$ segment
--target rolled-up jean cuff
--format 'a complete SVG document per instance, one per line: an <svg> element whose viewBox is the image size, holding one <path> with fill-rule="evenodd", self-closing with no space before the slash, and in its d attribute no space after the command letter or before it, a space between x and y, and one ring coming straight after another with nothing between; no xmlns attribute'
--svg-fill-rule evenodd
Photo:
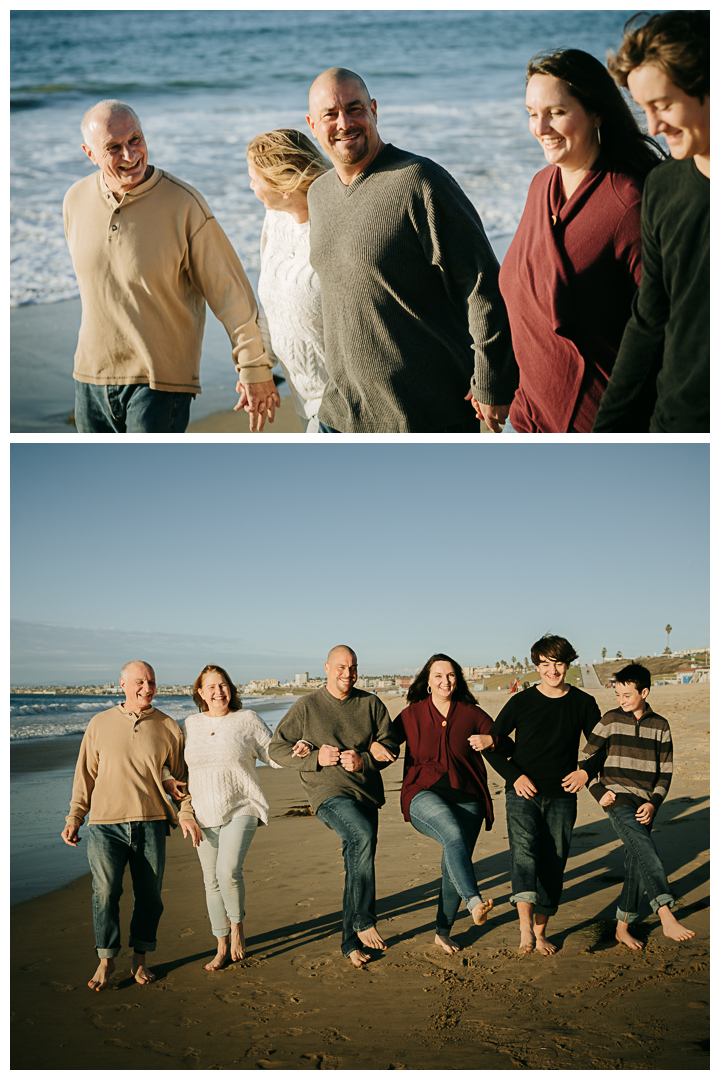
<svg viewBox="0 0 720 1080"><path fill-rule="evenodd" d="M121 949L104 949L96 948L96 952L99 959L112 959L119 955Z"/></svg>
<svg viewBox="0 0 720 1080"><path fill-rule="evenodd" d="M538 900L538 895L537 891L524 891L526 892L521 892L511 895L510 900L511 904L514 906L519 902L523 902L530 903L537 906Z"/></svg>
<svg viewBox="0 0 720 1080"><path fill-rule="evenodd" d="M133 948L137 952L142 953L155 951L156 947L156 942L143 942L135 938L131 935L129 939L129 946Z"/></svg>
<svg viewBox="0 0 720 1080"><path fill-rule="evenodd" d="M632 924L640 918L639 914L635 912L625 912L618 908L616 910L616 918L619 922L623 922L629 925Z"/></svg>
<svg viewBox="0 0 720 1080"><path fill-rule="evenodd" d="M376 926L376 922L371 922L364 926L357 926L353 924L353 929L355 933L364 932Z"/></svg>
<svg viewBox="0 0 720 1080"><path fill-rule="evenodd" d="M482 896L476 895L469 899L466 903L467 910L471 912L477 904L482 902Z"/></svg>
<svg viewBox="0 0 720 1080"><path fill-rule="evenodd" d="M653 913L657 913L658 909L663 906L667 906L672 909L675 905L675 899L669 894L661 894L656 898L650 899L650 903Z"/></svg>

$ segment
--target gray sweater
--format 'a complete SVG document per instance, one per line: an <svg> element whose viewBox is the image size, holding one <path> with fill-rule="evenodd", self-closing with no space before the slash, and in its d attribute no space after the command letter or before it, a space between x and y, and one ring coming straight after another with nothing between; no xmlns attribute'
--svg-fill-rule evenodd
<svg viewBox="0 0 720 1080"><path fill-rule="evenodd" d="M314 812L326 799L336 796L344 796L374 807L383 806L385 799L380 771L390 763L377 763L369 752L370 743L377 740L397 755L398 745L387 708L376 696L355 688L345 700L337 699L324 687L296 701L279 724L270 743L269 756L282 767L295 768L299 773L304 792ZM323 743L344 750L355 749L363 759L363 769L358 772L348 772L341 765L321 766L318 762L318 750ZM315 747L307 758L292 757L293 746L301 738Z"/></svg>
<svg viewBox="0 0 720 1080"><path fill-rule="evenodd" d="M326 366L330 377L318 416L327 425L343 432L445 432L474 418L470 404L463 400L469 388L483 404L509 404L517 386L517 374L506 311L498 286L498 265L476 210L451 175L434 162L387 145L364 172L346 187L332 170L314 182L308 194L311 229L311 262L320 279L325 333Z"/></svg>

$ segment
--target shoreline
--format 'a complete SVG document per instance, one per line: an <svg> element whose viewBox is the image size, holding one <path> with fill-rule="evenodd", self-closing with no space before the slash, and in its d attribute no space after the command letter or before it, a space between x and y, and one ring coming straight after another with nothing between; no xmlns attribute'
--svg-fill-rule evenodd
<svg viewBox="0 0 720 1080"><path fill-rule="evenodd" d="M259 828L245 862L247 959L210 974L202 966L214 953L197 856L175 829L169 843L154 985L139 988L128 976L129 950L122 948L110 990L93 995L85 985L95 968L89 874L56 891L12 907L13 1069L129 1069L221 1068L248 1069L706 1069L708 1025L709 851L708 687L653 690L654 708L670 716L676 747L676 774L657 826L657 843L674 890L682 900L681 918L698 935L684 946L669 942L644 901L638 934L647 940L645 949L635 954L604 935L613 918L622 875L622 849L596 800L582 792L560 910L549 926L556 955L517 957L518 920L509 902L509 860L501 780L488 769L496 816L492 832L481 832L474 858L482 893L496 903L486 927L475 927L466 911L460 914L454 932L462 951L449 957L432 943L441 849L402 820L399 804L401 761L384 771L386 806L381 812L377 858L378 928L390 947L358 972L339 953L343 869L339 840L317 819L286 814L304 802L297 776L290 770L263 770L262 783L270 804L270 828ZM120 914L125 942L132 894L127 879ZM488 692L482 703L495 716L508 695ZM615 703L612 691L594 692L602 710ZM393 716L405 703L397 697L390 705Z"/></svg>

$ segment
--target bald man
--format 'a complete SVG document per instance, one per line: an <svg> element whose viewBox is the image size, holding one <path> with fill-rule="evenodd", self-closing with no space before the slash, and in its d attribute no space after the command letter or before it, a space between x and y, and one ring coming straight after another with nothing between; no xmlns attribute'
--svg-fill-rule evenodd
<svg viewBox="0 0 720 1080"><path fill-rule="evenodd" d="M480 418L494 431L501 431L518 381L506 310L498 288L498 265L476 210L451 175L434 162L383 143L377 128L377 105L359 75L341 67L322 72L310 89L307 123L335 168L314 182L308 193L312 265L319 277L322 295L326 365L329 377L319 414L321 432L480 432Z"/></svg>
<svg viewBox="0 0 720 1080"><path fill-rule="evenodd" d="M194 847L203 839L188 795L180 800L177 812L162 788L162 770L165 765L176 780L185 780L182 732L175 720L151 706L157 688L153 668L144 661L131 661L123 666L119 681L126 697L123 703L92 717L83 738L76 767L69 813L61 836L65 843L75 848L80 840L79 830L88 815L88 858L93 878L93 921L99 966L87 985L94 991L106 990L120 947L119 903L125 867L130 866L134 900L129 943L133 950L131 974L140 985L154 981L154 975L146 966L146 952L155 950L157 929L163 906L161 899L166 833L179 824L185 838L190 834Z"/></svg>
<svg viewBox="0 0 720 1080"><path fill-rule="evenodd" d="M372 958L367 948L385 950L387 946L376 929L374 864L378 825L378 811L385 801L381 771L397 756L398 746L387 709L376 696L354 688L357 677L357 658L353 650L343 644L330 650L325 667L327 678L326 686L301 698L291 708L275 730L269 749L269 756L283 767L295 768L299 773L303 791L315 815L341 837L345 868L345 886L343 900L343 928L341 951L358 968ZM370 752L371 744L379 744L387 754L387 760L379 763Z"/></svg>
<svg viewBox="0 0 720 1080"><path fill-rule="evenodd" d="M169 433L186 431L192 399L201 392L199 370L207 303L228 332L237 376L238 407L249 412L251 430L262 430L266 417L272 422L279 399L271 374L271 363L263 347L254 295L235 251L202 196L193 187L148 162L148 150L138 115L125 103L109 98L90 108L82 120L83 151L99 170L74 184L66 194L63 206L65 230L82 300L82 317L73 375L76 382L75 424L80 433L144 432Z"/></svg>

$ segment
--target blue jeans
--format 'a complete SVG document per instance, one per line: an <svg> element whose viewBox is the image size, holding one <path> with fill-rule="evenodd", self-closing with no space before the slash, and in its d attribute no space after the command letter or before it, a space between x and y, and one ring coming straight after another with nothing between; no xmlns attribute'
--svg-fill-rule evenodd
<svg viewBox="0 0 720 1080"><path fill-rule="evenodd" d="M665 872L651 836L651 828L637 821L635 808L630 806L620 806L615 808L610 808L607 812L614 830L625 846L624 872L625 878L616 914L616 919L630 924L637 920L643 892L647 892L652 910L655 914L659 907L666 905L672 908L675 904Z"/></svg>
<svg viewBox="0 0 720 1080"><path fill-rule="evenodd" d="M472 854L485 814L484 806L478 801L463 803L450 803L434 792L425 790L415 795L411 801L409 811L411 823L419 832L441 843L443 852L441 865L442 881L436 918L436 930L439 935L447 936L452 928L462 898L468 909L472 910L481 899L472 860Z"/></svg>
<svg viewBox="0 0 720 1080"><path fill-rule="evenodd" d="M319 421L318 426L318 433L340 433L338 430L333 428L326 425L321 421Z"/></svg>
<svg viewBox="0 0 720 1080"><path fill-rule="evenodd" d="M146 385L115 385L101 386L75 381L75 424L79 433L184 433L187 427L193 394L161 391L151 389Z"/></svg>
<svg viewBox="0 0 720 1080"><path fill-rule="evenodd" d="M329 828L334 830L341 838L345 869L345 884L343 898L343 933L341 945L342 954L346 957L356 950L364 948L356 932L366 930L376 925L375 904L375 874L374 861L377 842L378 820L378 809L344 796L334 796L324 801L317 809L316 816Z"/></svg>
<svg viewBox="0 0 720 1080"><path fill-rule="evenodd" d="M511 860L512 895L510 903L527 902L534 904L536 913L551 916L556 914L563 886L563 877L577 811L576 797L544 797L538 794L527 800L512 790L506 792L506 813Z"/></svg>
<svg viewBox="0 0 720 1080"><path fill-rule="evenodd" d="M166 821L162 820L89 825L88 858L93 878L93 918L98 958L114 958L120 951L119 901L123 891L122 882L126 864L130 864L134 901L130 927L129 945L139 952L155 951L157 928L163 909L161 891L165 860Z"/></svg>
<svg viewBox="0 0 720 1080"><path fill-rule="evenodd" d="M213 934L217 937L226 937L230 931L229 922L240 924L244 919L245 888L242 870L244 860L258 825L258 817L242 815L217 828L202 827L204 839L197 849L204 877L207 907Z"/></svg>

